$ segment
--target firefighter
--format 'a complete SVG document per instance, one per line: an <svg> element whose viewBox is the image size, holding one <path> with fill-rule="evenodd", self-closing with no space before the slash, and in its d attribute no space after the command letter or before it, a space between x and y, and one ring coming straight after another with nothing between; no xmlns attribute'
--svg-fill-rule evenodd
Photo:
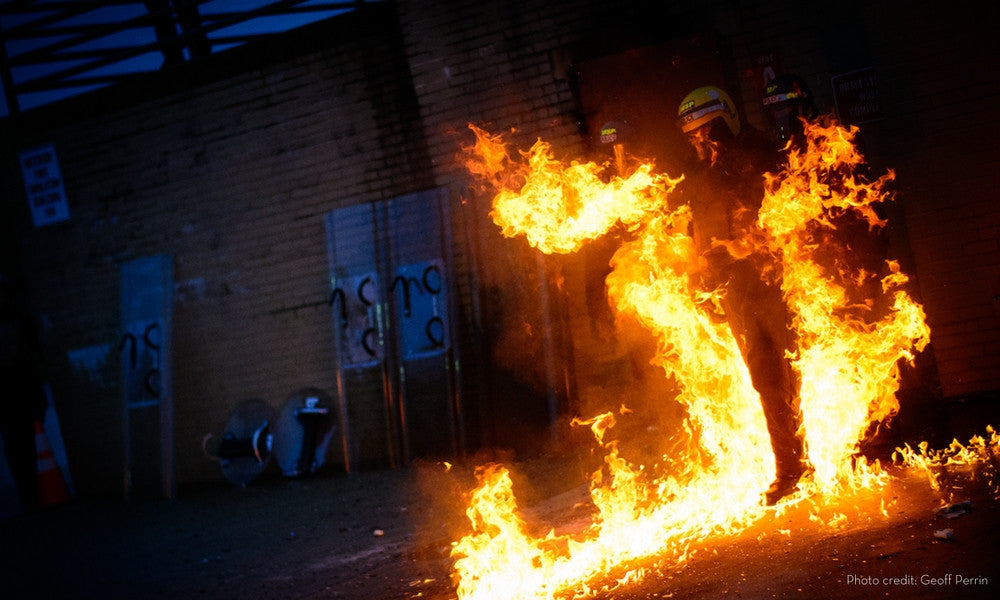
<svg viewBox="0 0 1000 600"><path fill-rule="evenodd" d="M581 252L584 259L585 285L585 297L591 328L591 335L594 341L605 344L612 343L616 340L615 329L615 318L606 293L606 277L611 271L610 261L614 253L621 244L624 233L622 226L616 226L613 230L586 246ZM607 176L627 177L626 152L625 146L631 134L631 127L626 119L622 118L606 122L601 128L597 142L601 155L607 158L613 167Z"/></svg>
<svg viewBox="0 0 1000 600"><path fill-rule="evenodd" d="M803 129L803 119L808 120L816 119L817 113L810 88L801 77L793 74L783 74L772 79L765 87L762 100L763 109L771 128L771 133L780 144L784 145L802 135Z"/></svg>
<svg viewBox="0 0 1000 600"><path fill-rule="evenodd" d="M724 315L736 339L756 390L760 396L776 462L776 479L764 493L765 504L772 505L795 490L806 468L804 445L799 433L798 380L787 355L795 343L787 308L780 287L780 270L764 252L754 252L737 259L726 246L725 242L745 240L752 231L763 197L763 172L775 172L781 156L775 146L762 132L743 125L731 97L720 87L708 86L695 89L683 99L678 109L679 124L698 157L679 191L692 210L693 238L702 259L698 275L705 289L722 289Z"/></svg>
<svg viewBox="0 0 1000 600"><path fill-rule="evenodd" d="M822 236L824 252L816 258L832 279L839 280L852 295L851 306L862 307L881 295L881 277L887 274L885 261L889 256L889 241L883 227L874 227L857 213L848 211L837 215L828 215L829 222L836 224L834 228L817 230L816 235ZM805 123L833 118L819 115L810 89L802 78L793 74L782 74L773 79L765 86L762 96L762 107L770 127L771 137L786 151L805 150ZM843 281L846 266L853 267L852 273L864 272L871 275L861 281L852 278L850 283ZM876 314L862 311L855 317L862 319ZM880 218L884 218L884 207L874 207ZM866 168L863 164L856 172L866 174ZM855 140L861 145L860 134Z"/></svg>

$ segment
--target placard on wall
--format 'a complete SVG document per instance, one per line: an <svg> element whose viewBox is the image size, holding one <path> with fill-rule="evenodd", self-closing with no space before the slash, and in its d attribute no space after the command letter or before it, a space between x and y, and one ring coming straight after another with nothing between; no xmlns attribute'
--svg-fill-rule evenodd
<svg viewBox="0 0 1000 600"><path fill-rule="evenodd" d="M858 124L883 118L877 77L873 68L869 67L834 76L831 79L838 118L843 124L848 125Z"/></svg>
<svg viewBox="0 0 1000 600"><path fill-rule="evenodd" d="M59 166L54 147L51 143L20 152L19 157L27 196L34 225L38 227L69 219L69 208Z"/></svg>

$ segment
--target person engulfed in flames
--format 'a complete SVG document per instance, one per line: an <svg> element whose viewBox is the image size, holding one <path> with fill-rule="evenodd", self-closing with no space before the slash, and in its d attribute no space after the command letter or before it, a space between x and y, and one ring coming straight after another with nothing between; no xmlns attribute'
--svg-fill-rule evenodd
<svg viewBox="0 0 1000 600"><path fill-rule="evenodd" d="M846 517L838 509L859 494L884 489L891 477L878 460L869 462L858 445L868 432L897 413L901 361L911 363L931 340L923 309L902 288L908 280L896 261L885 260L876 271L856 259L874 260L846 242L838 226L846 221L867 237L886 224L874 207L890 197L891 170L873 180L857 172L865 164L853 141L858 130L824 117L799 120L805 88L795 81L777 80L768 90L764 110L802 132L776 127L771 139L742 125L730 97L717 87L697 88L680 105L677 139L687 133L692 144L679 144L697 164L672 177L643 158L633 163L615 147L615 174L608 174L610 162L558 160L541 138L528 150L513 155L500 137L470 124L477 143L467 149L466 167L493 196L489 215L505 237L523 236L528 245L547 255L574 253L621 228L604 282L617 326L636 323L651 333L657 346L649 364L661 368L684 415L663 456L641 456L639 465L618 450L636 440L606 435L616 423L613 411L573 421L588 426L606 456L590 482L591 520L556 526L537 536L520 513L509 470L497 463L480 468L466 511L472 529L452 546L458 598L544 598L591 595L612 567L655 556L663 567L683 565L705 538L739 532L775 511L764 505L804 503L837 512L825 525L837 527ZM651 126L636 133L633 144L659 156L671 169L681 166L672 137ZM657 409L665 387L610 396L630 402L649 391ZM622 140L603 127L612 148ZM620 414L636 414L623 402ZM921 464L910 451L910 464Z"/></svg>
<svg viewBox="0 0 1000 600"><path fill-rule="evenodd" d="M780 257L747 241L755 238L759 210L764 196L763 173L776 171L782 156L762 132L743 125L732 99L722 88L708 86L695 89L682 100L678 110L679 123L700 160L677 190L692 210L693 239L701 260L696 273L702 288L722 290L721 309L738 343L755 389L759 393L775 458L776 478L763 495L768 506L796 491L799 480L809 468L800 427L798 378L790 359L796 345L781 287ZM801 126L799 106L805 107L808 91L788 91L780 84L770 86L764 104L769 113L780 111L785 118L776 121L776 138L786 143Z"/></svg>

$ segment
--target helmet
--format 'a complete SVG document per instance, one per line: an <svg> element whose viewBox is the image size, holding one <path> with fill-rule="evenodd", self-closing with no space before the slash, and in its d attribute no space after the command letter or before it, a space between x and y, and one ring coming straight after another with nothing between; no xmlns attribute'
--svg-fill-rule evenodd
<svg viewBox="0 0 1000 600"><path fill-rule="evenodd" d="M632 129L628 122L623 119L619 119L606 122L601 128L600 132L599 141L602 148L609 148L613 151L618 175L623 176L625 175L626 164L624 144L631 139Z"/></svg>
<svg viewBox="0 0 1000 600"><path fill-rule="evenodd" d="M785 74L772 79L765 87L762 99L764 110L778 139L786 142L792 135L801 132L802 124L798 117L813 118L815 114L812 93L802 78L795 75Z"/></svg>
<svg viewBox="0 0 1000 600"><path fill-rule="evenodd" d="M739 135L741 125L736 108L729 95L720 88L712 86L706 86L697 88L684 97L678 109L678 115L680 126L684 132L688 133L708 124L716 119L722 119L728 127L734 137Z"/></svg>
<svg viewBox="0 0 1000 600"><path fill-rule="evenodd" d="M607 146L625 143L631 135L632 131L631 127L627 121L623 119L619 119L606 122L601 128L599 136L599 143L603 146Z"/></svg>

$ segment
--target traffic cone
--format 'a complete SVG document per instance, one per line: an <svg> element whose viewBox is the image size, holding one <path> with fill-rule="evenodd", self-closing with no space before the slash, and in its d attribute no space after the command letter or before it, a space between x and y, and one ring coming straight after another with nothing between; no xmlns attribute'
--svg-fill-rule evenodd
<svg viewBox="0 0 1000 600"><path fill-rule="evenodd" d="M45 434L43 426L39 420L35 422L37 462L38 494L39 505L43 507L53 506L71 500L68 488L51 447Z"/></svg>

